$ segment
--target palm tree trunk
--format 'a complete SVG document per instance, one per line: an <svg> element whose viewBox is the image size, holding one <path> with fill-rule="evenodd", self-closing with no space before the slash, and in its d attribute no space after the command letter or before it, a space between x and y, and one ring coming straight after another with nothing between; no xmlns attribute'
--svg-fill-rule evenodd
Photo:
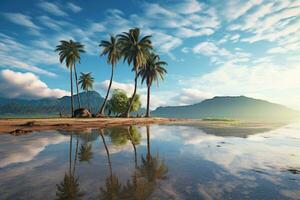
<svg viewBox="0 0 300 200"><path fill-rule="evenodd" d="M89 111L91 112L89 98L89 93L88 89L86 90L87 102Z"/></svg>
<svg viewBox="0 0 300 200"><path fill-rule="evenodd" d="M102 141L105 147L107 155L109 167L110 173L110 177L112 177L112 169L110 157L109 151L105 141L105 139L103 135L103 131L101 128L100 132L100 136L101 134Z"/></svg>
<svg viewBox="0 0 300 200"><path fill-rule="evenodd" d="M72 71L72 66L70 66L70 79L71 85L70 83L71 87L71 116L74 117L74 107L73 92L73 81L72 74L73 76Z"/></svg>
<svg viewBox="0 0 300 200"><path fill-rule="evenodd" d="M147 160L149 161L151 156L150 147L150 126L148 125L146 126L147 136Z"/></svg>
<svg viewBox="0 0 300 200"><path fill-rule="evenodd" d="M80 97L79 90L79 86L78 81L76 67L74 63L74 69L76 82L77 96L78 104L80 110L81 107Z"/></svg>
<svg viewBox="0 0 300 200"><path fill-rule="evenodd" d="M69 174L71 177L72 172L71 174L72 159L72 143L73 135L71 132L70 141L69 156Z"/></svg>
<svg viewBox="0 0 300 200"><path fill-rule="evenodd" d="M133 103L134 98L136 94L137 88L138 73L139 72L135 71L135 84L134 91L130 100L129 106L128 107L126 111L123 115L123 116L128 118L130 113L131 108Z"/></svg>
<svg viewBox="0 0 300 200"><path fill-rule="evenodd" d="M77 160L78 154L78 146L79 142L78 137L77 135L76 149L75 154L75 158L73 168L73 177L75 173L75 168Z"/></svg>
<svg viewBox="0 0 300 200"><path fill-rule="evenodd" d="M150 117L150 93L151 87L149 84L147 87L147 108L146 117Z"/></svg>
<svg viewBox="0 0 300 200"><path fill-rule="evenodd" d="M104 101L99 112L100 115L104 115L104 112L107 101L110 91L112 83L114 72L114 65L112 65L112 68L110 81L106 96Z"/></svg>

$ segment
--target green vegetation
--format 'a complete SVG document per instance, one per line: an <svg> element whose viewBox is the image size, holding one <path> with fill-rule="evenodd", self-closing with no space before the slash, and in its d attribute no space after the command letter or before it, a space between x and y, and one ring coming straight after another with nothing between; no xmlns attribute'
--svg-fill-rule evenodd
<svg viewBox="0 0 300 200"><path fill-rule="evenodd" d="M131 100L131 98L128 98L125 92L125 91L117 89L115 90L114 90L111 98L108 103L108 111L109 115L113 113L114 115L119 116L125 112L126 112L129 104L130 104ZM133 101L132 100L132 105L130 108L130 112L135 112L139 110L141 106L140 97L139 95L135 95Z"/></svg>

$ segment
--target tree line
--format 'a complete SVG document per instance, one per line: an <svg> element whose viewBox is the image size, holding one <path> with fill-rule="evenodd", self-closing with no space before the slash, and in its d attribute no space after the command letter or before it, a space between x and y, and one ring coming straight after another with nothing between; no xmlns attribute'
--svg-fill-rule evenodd
<svg viewBox="0 0 300 200"><path fill-rule="evenodd" d="M147 85L147 108L145 117L150 117L150 103L151 87L153 82L158 82L159 79L163 80L167 72L165 68L167 64L166 62L160 60L160 57L156 53L152 44L151 35L142 36L139 28L134 28L115 36L111 35L109 40L102 40L99 45L101 48L100 56L107 56L107 64L111 65L111 73L109 85L103 102L96 115L98 117L104 117L106 109L113 111L115 110L112 103L108 102L108 100L113 80L115 69L117 64L121 59L129 65L134 73L134 90L126 105L126 108L122 108L122 113L118 116L125 117L129 117L130 113L132 110L133 105L137 98L137 89L138 79L141 78L141 83ZM71 96L70 100L72 117L74 117L74 109L73 72L75 77L75 82L77 93L78 108L82 108L81 105L79 91L79 84L81 85L81 89L85 90L87 94L89 90L93 89L93 85L94 79L90 73L81 73L79 80L77 75L76 64L80 63L81 53L85 53L84 45L79 42L71 40L67 41L63 40L56 46L56 50L59 54L59 59L61 63L65 63L70 72L70 78ZM87 108L90 108L89 104Z"/></svg>

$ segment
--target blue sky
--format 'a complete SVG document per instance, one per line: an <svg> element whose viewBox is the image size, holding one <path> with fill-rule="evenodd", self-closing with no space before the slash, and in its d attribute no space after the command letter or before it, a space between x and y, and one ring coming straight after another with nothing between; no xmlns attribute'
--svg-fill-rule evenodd
<svg viewBox="0 0 300 200"><path fill-rule="evenodd" d="M117 34L133 27L139 27L144 35L152 35L153 44L161 59L168 62L168 74L164 82L157 87L153 84L152 108L167 105L183 105L198 102L204 99L224 95L230 96L243 95L267 100L299 109L300 105L300 55L300 0L274 0L270 1L258 0L246 1L240 0L208 1L187 0L145 1L129 0L117 1L79 0L75 1L1 0L0 13L0 93L2 97L19 98L32 98L59 97L69 93L69 73L65 66L59 63L57 54L54 50L59 41L72 39L84 43L86 50L78 67L79 72L91 72L96 80L95 89L103 95L107 86L110 75L110 66L106 64L106 57L98 57L101 50L98 45L101 40L108 39L110 34ZM117 67L113 88L120 88L125 90L130 94L133 87L133 74L128 65L120 62ZM144 100L146 96L145 86L140 86L138 91Z"/></svg>

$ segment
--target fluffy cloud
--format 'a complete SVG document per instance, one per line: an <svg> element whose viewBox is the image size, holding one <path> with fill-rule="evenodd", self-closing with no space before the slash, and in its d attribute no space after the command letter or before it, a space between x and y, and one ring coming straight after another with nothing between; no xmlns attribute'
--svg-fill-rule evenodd
<svg viewBox="0 0 300 200"><path fill-rule="evenodd" d="M111 90L118 89L124 90L127 94L129 96L133 93L134 87L134 85L130 83L124 83L113 81L112 83ZM110 80L106 80L104 81L103 81L99 83L95 83L95 88L98 90L102 91L104 95L105 93L106 95L106 92L109 86Z"/></svg>
<svg viewBox="0 0 300 200"><path fill-rule="evenodd" d="M82 9L82 8L70 2L68 2L67 5L67 7L73 11L75 13L77 13L81 11Z"/></svg>
<svg viewBox="0 0 300 200"><path fill-rule="evenodd" d="M300 14L299 4L297 4L297 1L290 1L280 1L268 2L260 5L255 8L254 11L244 15L240 23L236 23L229 26L229 30L234 30L244 31L248 33L253 34L248 37L243 38L242 41L247 42L253 43L259 41L264 40L272 42L276 41L277 42L281 40L283 41L290 40L290 38L298 38L298 41L293 41L299 44L299 29L300 22L298 18ZM280 43L279 46L283 46Z"/></svg>
<svg viewBox="0 0 300 200"><path fill-rule="evenodd" d="M52 134L42 133L44 134L34 135L34 137L19 137L18 140L13 140L13 145L11 138L6 140L6 136L3 137L5 137L4 141L1 141L0 143L3 148L1 152L2 155L0 161L0 167L4 168L5 167L12 164L17 163L21 163L28 162L32 160L49 145L57 144L68 141L70 139L66 136L61 135L50 133Z"/></svg>
<svg viewBox="0 0 300 200"><path fill-rule="evenodd" d="M3 15L10 21L13 23L17 24L18 25L26 27L32 29L34 29L38 30L40 28L35 24L34 24L30 16L25 15L20 13L4 13Z"/></svg>
<svg viewBox="0 0 300 200"><path fill-rule="evenodd" d="M300 108L299 102L300 98L297 94L300 90L300 81L297 75L300 73L300 69L299 65L290 63L289 66L280 66L276 65L269 60L265 59L252 65L235 64L231 62L224 63L222 66L211 72L198 77L193 78L189 80L182 80L181 83L185 86L193 85L197 89L204 92L209 92L216 95L228 95L232 96L237 95L244 95L268 100L290 106L296 108Z"/></svg>
<svg viewBox="0 0 300 200"><path fill-rule="evenodd" d="M40 2L38 5L40 8L49 13L57 16L67 16L67 13L66 13L62 10L61 9L59 6L53 3L47 2Z"/></svg>
<svg viewBox="0 0 300 200"><path fill-rule="evenodd" d="M32 73L25 73L17 72L6 69L7 70L2 70L0 73L0 93L2 97L13 98L19 98L17 97L26 98L36 98L57 97L61 97L67 95L69 95L69 92L59 89L51 89L35 75Z"/></svg>
<svg viewBox="0 0 300 200"><path fill-rule="evenodd" d="M247 1L239 0L230 0L232 1L227 1L226 9L224 9L224 13L225 17L229 20L234 20L244 15L248 11L255 6L261 4L262 2L262 0L251 0Z"/></svg>
<svg viewBox="0 0 300 200"><path fill-rule="evenodd" d="M193 48L193 52L197 54L202 54L206 56L214 56L218 55L222 56L226 56L230 55L230 52L223 48L219 48L217 45L212 42L202 42L198 44Z"/></svg>
<svg viewBox="0 0 300 200"><path fill-rule="evenodd" d="M51 76L55 76L57 75L44 69L37 67L37 65L43 65L46 63L49 65L59 64L58 58L52 48L49 53L49 46L52 46L43 40L39 40L39 45L42 41L44 44L37 49L34 47L25 45L25 44L17 42L14 38L0 33L0 65L4 67L12 68L16 68L44 75ZM46 43L47 48L44 50Z"/></svg>
<svg viewBox="0 0 300 200"><path fill-rule="evenodd" d="M176 105L188 105L201 102L202 101L209 98L212 98L214 95L208 92L204 92L198 89L188 88L183 88L180 93L172 98L173 101L176 102Z"/></svg>

